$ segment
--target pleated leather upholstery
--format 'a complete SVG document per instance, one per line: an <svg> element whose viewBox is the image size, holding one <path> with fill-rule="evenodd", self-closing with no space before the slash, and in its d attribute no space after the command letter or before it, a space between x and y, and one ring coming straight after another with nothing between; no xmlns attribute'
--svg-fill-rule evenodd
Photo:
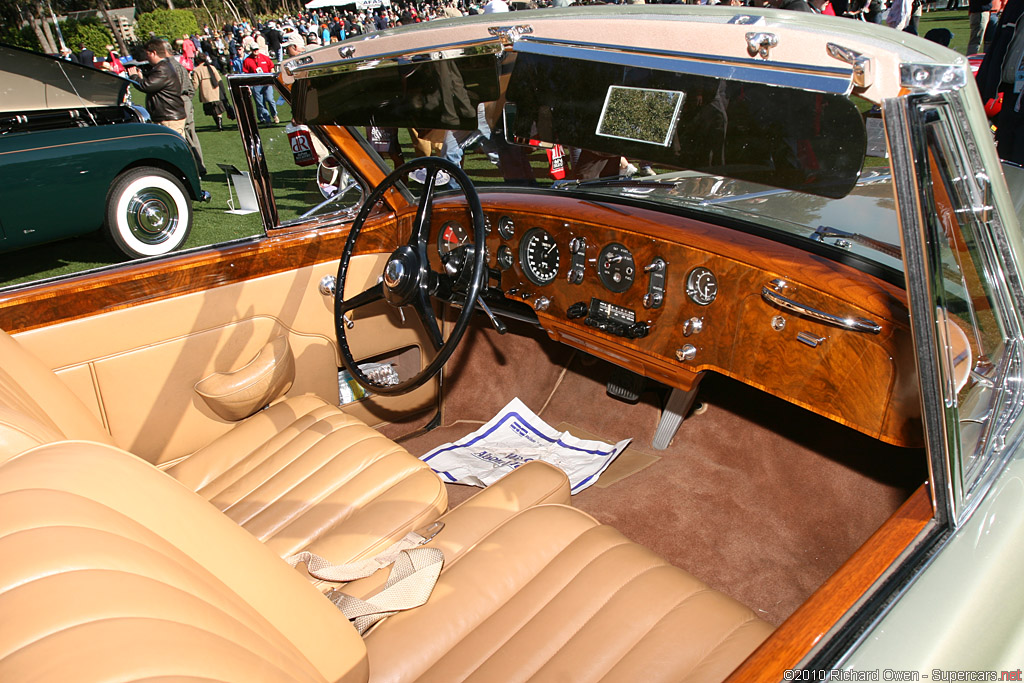
<svg viewBox="0 0 1024 683"><path fill-rule="evenodd" d="M130 454L96 443L62 442L39 447L0 465L0 675L2 681L125 681L160 678L231 681L644 681L721 681L771 630L748 610L579 511L560 503L521 508L522 502L561 498L567 490L563 474L542 463L528 465L446 515L445 529L431 542L447 556L444 571L426 605L385 619L362 642L338 610L303 575L193 492Z"/></svg>
<svg viewBox="0 0 1024 683"><path fill-rule="evenodd" d="M367 674L364 646L346 619L312 586L262 544L181 485L130 454L99 444L66 442L41 446L0 466L0 600L0 681L123 681L172 677L225 681L364 681Z"/></svg>
<svg viewBox="0 0 1024 683"><path fill-rule="evenodd" d="M393 616L366 637L372 680L437 682L462 681L603 681L683 683L721 681L768 636L772 628L743 606L583 513L566 505L541 505L518 513L471 545L450 535L463 527L460 516L478 514L468 502L448 513L446 529L432 544L445 549L447 563L429 602L420 608Z"/></svg>
<svg viewBox="0 0 1024 683"><path fill-rule="evenodd" d="M284 557L305 548L339 563L379 551L408 532L437 518L447 507L447 496L443 484L427 465L367 425L314 397L302 396L279 403L239 424L230 432L167 471Z"/></svg>
<svg viewBox="0 0 1024 683"><path fill-rule="evenodd" d="M411 531L437 518L448 506L444 486L428 466L364 423L314 396L299 396L286 399L241 422L211 444L183 458L166 470L283 556L307 549L341 564L374 553ZM113 444L112 438L87 408L50 369L7 334L0 330L0 462L32 447L59 440L78 439Z"/></svg>

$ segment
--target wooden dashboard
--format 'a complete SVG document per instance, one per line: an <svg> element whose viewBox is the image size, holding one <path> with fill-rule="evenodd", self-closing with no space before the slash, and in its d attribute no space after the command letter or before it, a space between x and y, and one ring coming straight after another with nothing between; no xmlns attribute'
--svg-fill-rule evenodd
<svg viewBox="0 0 1024 683"><path fill-rule="evenodd" d="M869 274L794 247L706 223L647 210L527 194L484 195L483 204L489 230L487 241L489 266L500 273L500 286L507 298L530 304L550 337L677 388L690 389L705 370L722 373L884 441L906 447L922 446L917 378L904 291ZM432 221L432 240L443 249L445 240L456 240L450 230L469 226L464 205L444 201L436 203ZM862 319L865 331L851 330L787 310L762 294L766 287L800 304L847 320Z"/></svg>

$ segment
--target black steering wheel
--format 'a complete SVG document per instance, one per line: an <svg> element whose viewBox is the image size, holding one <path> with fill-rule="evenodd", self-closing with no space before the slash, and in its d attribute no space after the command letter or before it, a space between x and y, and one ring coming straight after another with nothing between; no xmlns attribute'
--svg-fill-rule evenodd
<svg viewBox="0 0 1024 683"><path fill-rule="evenodd" d="M487 274L485 255L485 223L479 197L469 178L459 166L439 157L426 157L411 161L395 169L369 195L350 230L339 265L335 291L335 328L343 365L358 382L377 394L388 396L407 393L420 386L437 374L450 357L467 328ZM360 369L350 350L347 336L350 323L345 315L350 311L381 300L398 309L411 307L422 322L437 355L416 374L395 384L383 385L372 380ZM424 171L423 186L409 241L394 248L377 284L346 300L344 294L349 263L366 220L388 191L420 169ZM433 201L440 179L443 185L445 174L458 185L466 199L472 223L472 242L450 252L445 259L443 273L431 270L428 254ZM431 303L434 299L460 304L462 309L450 335L445 339Z"/></svg>

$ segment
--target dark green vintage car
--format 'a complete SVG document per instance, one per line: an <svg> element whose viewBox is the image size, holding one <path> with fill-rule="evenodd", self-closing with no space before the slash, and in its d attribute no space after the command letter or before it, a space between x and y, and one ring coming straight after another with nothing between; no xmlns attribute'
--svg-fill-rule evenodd
<svg viewBox="0 0 1024 683"><path fill-rule="evenodd" d="M7 251L84 234L102 228L118 250L133 258L165 254L182 246L192 228L192 201L209 198L201 189L195 162L184 140L168 128L145 122L141 113L129 105L129 81L113 74L0 44L0 177L0 251Z"/></svg>

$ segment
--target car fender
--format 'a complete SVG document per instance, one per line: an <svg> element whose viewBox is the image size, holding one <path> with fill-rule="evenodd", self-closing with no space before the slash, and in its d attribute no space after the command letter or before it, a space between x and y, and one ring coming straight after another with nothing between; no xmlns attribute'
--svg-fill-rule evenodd
<svg viewBox="0 0 1024 683"><path fill-rule="evenodd" d="M0 188L0 203L6 238L3 243L4 251L90 232L102 226L109 185L125 170L147 165L160 167L179 177L193 200L203 197L193 157L183 138L168 128L156 124L130 123L124 124L61 129L9 135L0 140L0 173L6 180Z"/></svg>

